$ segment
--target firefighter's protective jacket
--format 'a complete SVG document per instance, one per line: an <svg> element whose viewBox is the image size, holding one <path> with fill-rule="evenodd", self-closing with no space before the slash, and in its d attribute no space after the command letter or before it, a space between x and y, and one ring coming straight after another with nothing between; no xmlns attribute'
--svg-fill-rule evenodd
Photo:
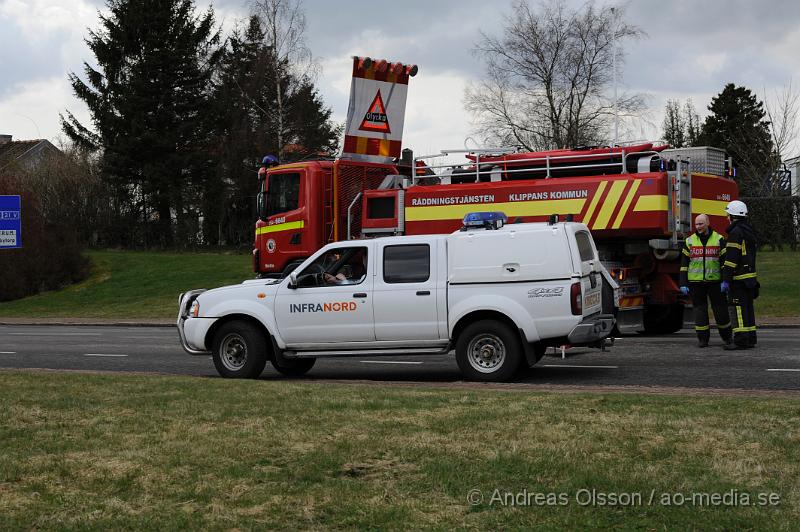
<svg viewBox="0 0 800 532"><path fill-rule="evenodd" d="M725 282L741 281L749 288L754 288L757 284L756 259L757 244L758 240L754 228L744 219L736 219L727 229L728 238L722 271L722 277Z"/></svg>

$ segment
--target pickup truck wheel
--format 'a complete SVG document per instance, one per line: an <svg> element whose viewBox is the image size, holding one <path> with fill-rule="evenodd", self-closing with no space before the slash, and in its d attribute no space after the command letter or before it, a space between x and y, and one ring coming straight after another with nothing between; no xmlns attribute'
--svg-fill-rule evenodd
<svg viewBox="0 0 800 532"><path fill-rule="evenodd" d="M510 379L520 366L521 358L521 348L519 339L509 327L502 323L491 320L482 320L469 325L462 332L459 336L456 343L456 360L461 371L468 379L483 381L502 381Z"/></svg>
<svg viewBox="0 0 800 532"><path fill-rule="evenodd" d="M262 372L267 362L267 342L262 332L252 324L242 321L232 321L221 326L214 336L212 356L215 367L220 375L227 378L257 378Z"/></svg>
<svg viewBox="0 0 800 532"><path fill-rule="evenodd" d="M271 361L274 368L281 374L292 377L298 377L303 375L309 371L314 365L317 359L313 358L299 358L291 359L276 355Z"/></svg>

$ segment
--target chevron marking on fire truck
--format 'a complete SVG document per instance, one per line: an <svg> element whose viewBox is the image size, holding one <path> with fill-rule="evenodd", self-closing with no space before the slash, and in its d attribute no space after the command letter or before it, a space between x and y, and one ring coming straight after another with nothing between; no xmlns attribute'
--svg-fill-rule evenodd
<svg viewBox="0 0 800 532"><path fill-rule="evenodd" d="M595 211L597 205L607 185L608 181L603 181L599 184L598 188L591 201L587 212L582 218L583 222L588 226Z"/></svg>
<svg viewBox="0 0 800 532"><path fill-rule="evenodd" d="M606 228L615 208L616 208L623 191L628 182L627 180L618 180L613 183L597 217L597 219L591 227L594 230L601 230Z"/></svg>
<svg viewBox="0 0 800 532"><path fill-rule="evenodd" d="M642 179L636 179L631 186L619 211L612 226L612 229L618 229L621 225L630 207L630 205L641 183Z"/></svg>

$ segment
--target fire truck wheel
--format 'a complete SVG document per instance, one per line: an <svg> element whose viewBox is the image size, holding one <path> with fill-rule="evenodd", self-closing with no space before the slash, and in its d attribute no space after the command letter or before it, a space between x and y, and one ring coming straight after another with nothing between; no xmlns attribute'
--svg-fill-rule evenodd
<svg viewBox="0 0 800 532"><path fill-rule="evenodd" d="M520 341L517 335L506 324L493 320L481 320L467 326L458 337L456 343L456 360L461 371L467 379L481 381L505 381L510 379L515 373L519 367L522 359Z"/></svg>
<svg viewBox="0 0 800 532"><path fill-rule="evenodd" d="M280 373L286 376L293 377L299 377L305 374L314 366L316 359L314 358L303 358L291 359L285 358L279 355L277 355L270 360L274 368Z"/></svg>
<svg viewBox="0 0 800 532"><path fill-rule="evenodd" d="M267 342L261 331L253 324L243 321L232 321L222 325L214 336L212 356L215 367L220 375L227 378L256 378L263 372L267 359Z"/></svg>

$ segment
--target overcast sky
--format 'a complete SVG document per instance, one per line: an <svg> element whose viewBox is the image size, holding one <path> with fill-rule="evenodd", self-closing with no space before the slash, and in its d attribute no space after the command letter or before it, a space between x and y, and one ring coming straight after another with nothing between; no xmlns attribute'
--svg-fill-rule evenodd
<svg viewBox="0 0 800 532"><path fill-rule="evenodd" d="M510 13L510 1L380 0L304 0L308 46L322 67L317 83L321 95L339 122L346 117L352 55L365 55L419 64L419 74L410 81L403 143L419 154L460 147L471 132L470 118L463 109L464 88L483 74L483 65L471 52L482 31L493 35L501 32L504 15ZM795 73L800 73L800 0L674 0L670 2L642 0L627 3L627 21L646 31L646 36L625 48L625 67L619 90L646 94L649 112L626 131L627 140L658 137L666 98L692 99L702 117L711 98L729 82L745 86L767 98L787 85ZM57 113L69 110L86 124L91 123L85 105L73 96L67 80L68 72L82 73L82 62L94 59L83 41L89 28L98 28L98 10L105 9L103 0L0 0L0 133L13 135L15 139L47 138L57 143L61 137ZM248 3L243 0L216 0L213 4L218 23L227 30L248 14ZM195 0L199 10L207 8L209 1ZM574 7L584 3L570 0Z"/></svg>

